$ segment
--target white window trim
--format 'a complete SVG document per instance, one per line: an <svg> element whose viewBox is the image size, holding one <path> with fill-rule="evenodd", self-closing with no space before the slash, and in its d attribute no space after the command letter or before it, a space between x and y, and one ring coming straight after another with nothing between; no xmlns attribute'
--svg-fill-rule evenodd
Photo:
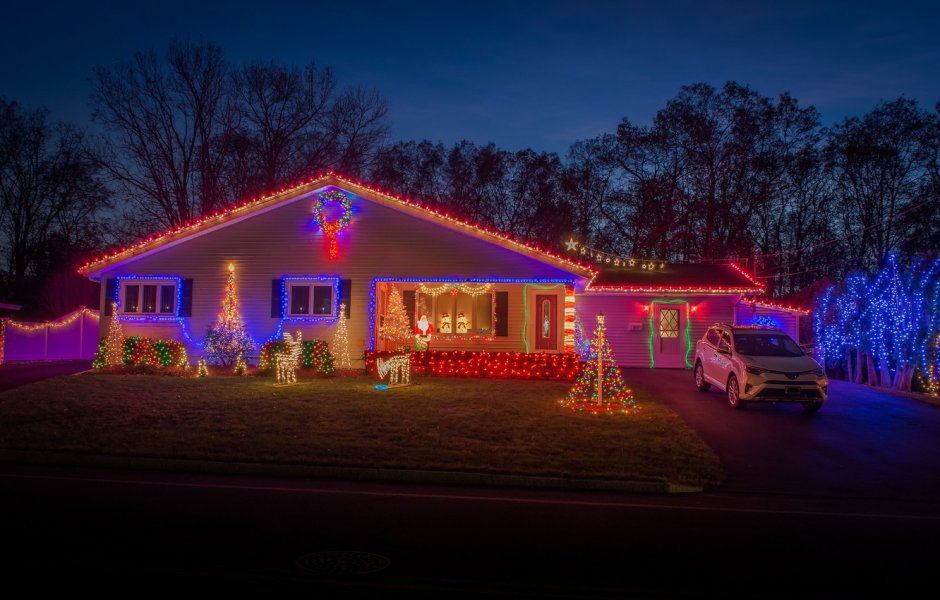
<svg viewBox="0 0 940 600"><path fill-rule="evenodd" d="M173 279L156 278L152 279L144 278L130 278L126 279L119 279L118 292L118 314L129 316L167 318L173 318L178 316L180 308L178 281ZM142 312L143 298L143 289L144 285L153 285L157 286L155 312ZM160 312L160 296L162 286L169 286L173 287L174 310L170 312ZM125 311L125 289L131 286L138 286L138 310L131 312Z"/></svg>
<svg viewBox="0 0 940 600"><path fill-rule="evenodd" d="M286 306L285 307L284 317L290 319L332 319L337 317L337 293L338 279L333 279L313 278L309 279L297 278L292 278L285 281ZM308 287L308 302L311 312L306 314L294 313L291 311L292 305L292 291L295 286L304 287ZM330 305L330 313L313 313L314 287L329 287L331 298Z"/></svg>

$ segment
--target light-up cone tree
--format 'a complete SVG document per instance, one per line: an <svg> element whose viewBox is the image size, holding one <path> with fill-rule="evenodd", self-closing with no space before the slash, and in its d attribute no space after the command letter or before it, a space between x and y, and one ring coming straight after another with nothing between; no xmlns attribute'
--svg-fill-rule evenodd
<svg viewBox="0 0 940 600"><path fill-rule="evenodd" d="M248 334L238 309L238 300L234 264L230 264L228 268L229 273L222 305L217 322L209 327L204 343L204 349L209 360L227 366L233 365L239 356L251 355L255 348L255 344Z"/></svg>
<svg viewBox="0 0 940 600"><path fill-rule="evenodd" d="M337 367L345 369L351 368L351 363L349 355L347 320L345 314L346 303L340 303L338 321L332 344L332 354L335 356Z"/></svg>
<svg viewBox="0 0 940 600"><path fill-rule="evenodd" d="M580 375L566 397L561 403L576 412L586 412L594 414L614 414L630 412L636 412L638 408L631 392L626 386L607 340L603 312L597 315L597 327L591 340L589 353Z"/></svg>
<svg viewBox="0 0 940 600"><path fill-rule="evenodd" d="M409 351L414 340L414 334L403 303L402 294L396 290L393 283L390 288L388 309L384 321L380 327L378 333L380 338L386 341L387 348L395 352L405 352Z"/></svg>
<svg viewBox="0 0 940 600"><path fill-rule="evenodd" d="M99 348L92 365L94 368L99 369L108 366L120 366L124 364L125 355L124 352L124 337L121 324L118 317L117 302L112 302L112 317L110 323L107 337L99 344Z"/></svg>

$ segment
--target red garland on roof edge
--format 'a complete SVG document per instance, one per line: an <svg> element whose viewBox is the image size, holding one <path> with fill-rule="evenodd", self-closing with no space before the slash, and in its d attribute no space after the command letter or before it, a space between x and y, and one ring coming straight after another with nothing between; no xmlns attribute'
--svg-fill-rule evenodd
<svg viewBox="0 0 940 600"><path fill-rule="evenodd" d="M566 263L585 268L596 275L597 272L588 265L540 248L501 232L492 231L487 227L472 224L468 221L454 217L407 198L403 198L399 195L393 195L380 189L337 175L333 170L287 187L282 187L279 191L251 199L186 224L159 234L152 234L130 246L126 246L109 254L90 260L77 270L83 274L93 266L167 237L197 228L212 220L227 216L235 212L269 200L274 197L331 176L339 180L395 200L412 207L420 209L462 225L483 231L483 232L516 244Z"/></svg>
<svg viewBox="0 0 940 600"><path fill-rule="evenodd" d="M462 225L480 230L487 234L509 241L558 260L587 269L596 276L598 272L590 265L579 261L575 262L566 257L519 240L507 234L490 229L433 209L426 205L408 198L403 198L399 195L393 195L381 189L352 180L337 174L333 170L287 187L281 187L279 191L253 198L196 220L159 234L153 234L131 246L126 246L109 254L88 261L78 270L82 274L92 266L172 235L178 234L201 226L212 220L225 217L235 212L271 199L278 195L286 193L324 178L332 176L339 180L396 200L412 207L427 211L439 217L444 218ZM763 286L735 263L729 262L729 264L763 292ZM763 303L769 306L805 311L808 315L808 309ZM716 291L722 291L727 288L707 288Z"/></svg>

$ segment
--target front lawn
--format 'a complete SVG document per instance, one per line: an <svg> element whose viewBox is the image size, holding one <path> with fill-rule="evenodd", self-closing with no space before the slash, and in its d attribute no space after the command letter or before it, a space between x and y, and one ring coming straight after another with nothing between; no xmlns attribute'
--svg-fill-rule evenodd
<svg viewBox="0 0 940 600"><path fill-rule="evenodd" d="M55 378L0 394L0 448L229 461L422 469L660 481L699 486L716 485L723 476L718 457L671 409L638 392L639 414L611 416L577 415L558 405L571 383L538 381L419 378L416 385L381 392L374 389L376 378L363 376L307 380L293 387L274 387L270 378L209 377L201 379L139 375L88 374Z"/></svg>

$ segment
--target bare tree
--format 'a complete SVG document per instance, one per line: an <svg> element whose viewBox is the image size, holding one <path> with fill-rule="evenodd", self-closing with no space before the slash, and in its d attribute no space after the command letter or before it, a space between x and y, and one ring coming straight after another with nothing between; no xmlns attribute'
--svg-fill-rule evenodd
<svg viewBox="0 0 940 600"><path fill-rule="evenodd" d="M103 125L109 135L95 147L98 161L124 196L135 206L136 216L149 225L179 226L213 210L223 204L221 166L233 131L235 114L228 92L229 82L227 68L220 48L214 45L172 41L163 60L154 52L138 52L131 61L96 69L92 98L95 105L94 119Z"/></svg>
<svg viewBox="0 0 940 600"><path fill-rule="evenodd" d="M0 250L4 258L9 297L24 299L30 295L26 279L42 275L78 254L87 252L103 245L105 229L99 221L102 211L109 207L109 196L92 163L86 158L82 137L75 129L62 124L51 124L45 110L24 111L18 104L0 99L0 245Z"/></svg>

